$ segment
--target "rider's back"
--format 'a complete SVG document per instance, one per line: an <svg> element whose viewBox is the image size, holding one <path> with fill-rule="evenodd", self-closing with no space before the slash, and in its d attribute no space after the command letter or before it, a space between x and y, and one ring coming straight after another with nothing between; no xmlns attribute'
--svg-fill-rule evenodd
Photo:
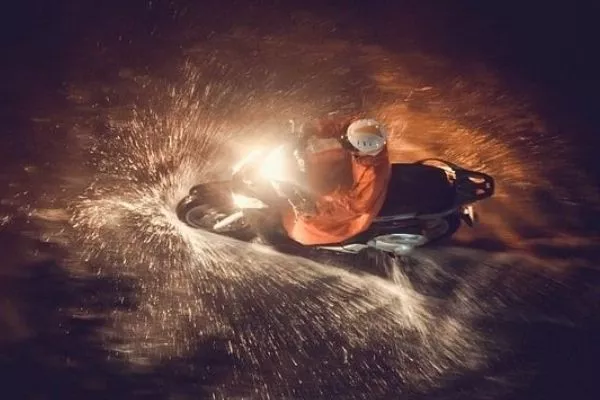
<svg viewBox="0 0 600 400"><path fill-rule="evenodd" d="M322 245L342 242L366 230L380 211L386 197L387 187L391 173L391 169L387 147L375 155L363 156L354 156L340 146L313 146L306 158L306 171L309 184L317 193L317 214L297 216L291 207L283 213L283 224L290 238L305 245ZM344 135L351 119L335 120L329 119L320 122L316 135L323 140Z"/></svg>

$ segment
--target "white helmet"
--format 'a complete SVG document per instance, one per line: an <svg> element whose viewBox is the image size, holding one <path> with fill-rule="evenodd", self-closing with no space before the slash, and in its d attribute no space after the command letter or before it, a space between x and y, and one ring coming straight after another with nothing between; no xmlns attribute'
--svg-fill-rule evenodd
<svg viewBox="0 0 600 400"><path fill-rule="evenodd" d="M359 119L349 125L346 135L347 142L361 155L374 156L378 154L385 148L387 141L387 133L382 125L377 121L373 119Z"/></svg>

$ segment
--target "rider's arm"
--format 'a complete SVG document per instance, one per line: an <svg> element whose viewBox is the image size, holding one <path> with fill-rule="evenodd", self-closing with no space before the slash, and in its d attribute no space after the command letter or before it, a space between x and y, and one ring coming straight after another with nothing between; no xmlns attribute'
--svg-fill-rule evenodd
<svg viewBox="0 0 600 400"><path fill-rule="evenodd" d="M350 189L346 189L338 190L318 202L317 207L320 212L341 218L348 218L355 217L366 214L373 214L377 212L379 207L383 202L391 172L391 168L387 148L375 157L353 157L352 164L353 179L354 183Z"/></svg>

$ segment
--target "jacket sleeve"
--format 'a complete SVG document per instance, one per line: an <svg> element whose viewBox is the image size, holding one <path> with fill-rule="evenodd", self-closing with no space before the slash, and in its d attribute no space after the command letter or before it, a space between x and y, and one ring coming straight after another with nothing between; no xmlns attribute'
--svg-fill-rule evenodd
<svg viewBox="0 0 600 400"><path fill-rule="evenodd" d="M352 159L353 186L349 189L340 189L335 191L331 195L319 200L317 206L320 212L336 218L350 218L357 217L364 214L377 213L385 195L387 186L391 173L391 165L389 161L388 151L386 149L374 157L358 157Z"/></svg>

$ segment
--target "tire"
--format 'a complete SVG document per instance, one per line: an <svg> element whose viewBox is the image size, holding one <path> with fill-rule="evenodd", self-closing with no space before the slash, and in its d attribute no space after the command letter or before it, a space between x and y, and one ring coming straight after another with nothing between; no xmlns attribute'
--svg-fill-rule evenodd
<svg viewBox="0 0 600 400"><path fill-rule="evenodd" d="M443 218L447 225L447 229L443 233L429 238L428 244L438 243L443 241L451 237L460 228L461 224L461 218L458 213L454 213Z"/></svg>
<svg viewBox="0 0 600 400"><path fill-rule="evenodd" d="M234 212L233 208L228 204L223 202L211 202L207 201L208 196L205 194L201 196L195 195L189 195L180 201L176 209L176 213L179 220L192 228L206 231L246 241L255 237L255 234L247 222L243 217L226 228L222 230L216 231L213 228L214 224L222 220L226 217Z"/></svg>

